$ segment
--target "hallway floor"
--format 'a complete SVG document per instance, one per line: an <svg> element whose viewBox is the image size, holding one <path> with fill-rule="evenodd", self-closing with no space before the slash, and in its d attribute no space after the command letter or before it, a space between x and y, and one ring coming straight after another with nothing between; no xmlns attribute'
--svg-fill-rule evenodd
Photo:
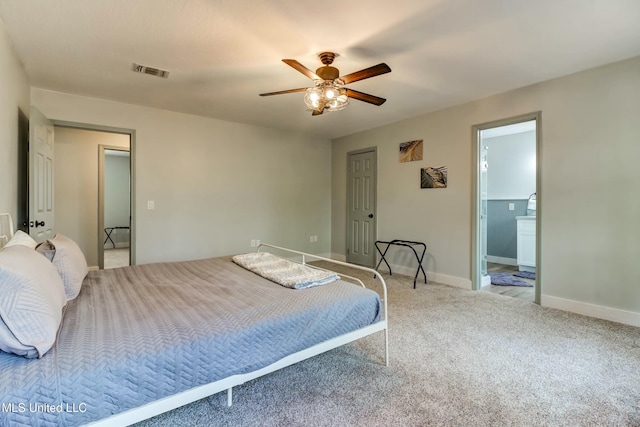
<svg viewBox="0 0 640 427"><path fill-rule="evenodd" d="M129 248L106 249L105 247L104 254L104 269L120 267L129 265Z"/></svg>

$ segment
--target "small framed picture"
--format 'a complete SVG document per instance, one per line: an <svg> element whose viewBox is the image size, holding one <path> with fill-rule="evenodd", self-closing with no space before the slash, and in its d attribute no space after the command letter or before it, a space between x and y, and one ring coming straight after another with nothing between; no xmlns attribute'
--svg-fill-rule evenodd
<svg viewBox="0 0 640 427"><path fill-rule="evenodd" d="M447 188L447 166L442 166L440 167L427 167L421 169L421 188Z"/></svg>
<svg viewBox="0 0 640 427"><path fill-rule="evenodd" d="M399 148L399 158L400 162L407 162L414 161L423 160L423 140L415 140L412 141L400 143Z"/></svg>

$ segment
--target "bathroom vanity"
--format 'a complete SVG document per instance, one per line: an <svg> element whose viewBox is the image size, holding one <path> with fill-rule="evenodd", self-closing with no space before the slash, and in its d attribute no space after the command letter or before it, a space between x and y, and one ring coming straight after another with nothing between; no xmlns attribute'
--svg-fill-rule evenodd
<svg viewBox="0 0 640 427"><path fill-rule="evenodd" d="M536 260L536 216L517 216L517 262L520 271L524 271L535 272Z"/></svg>

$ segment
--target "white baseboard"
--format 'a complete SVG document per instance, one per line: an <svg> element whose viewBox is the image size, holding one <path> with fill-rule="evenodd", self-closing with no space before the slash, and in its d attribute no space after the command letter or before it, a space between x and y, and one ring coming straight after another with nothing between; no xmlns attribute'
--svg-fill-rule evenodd
<svg viewBox="0 0 640 427"><path fill-rule="evenodd" d="M94 271L99 270L99 266L88 266L88 270L90 271Z"/></svg>
<svg viewBox="0 0 640 427"><path fill-rule="evenodd" d="M553 308L575 313L634 326L640 327L640 313L623 310L587 303L571 300L555 297L543 294L541 297L541 306L546 307Z"/></svg>
<svg viewBox="0 0 640 427"><path fill-rule="evenodd" d="M346 259L346 255L341 254L331 253L329 257L330 258L339 261L343 262L347 262Z"/></svg>
<svg viewBox="0 0 640 427"><path fill-rule="evenodd" d="M472 290L472 285L471 280L432 272L426 271L428 281L431 281L464 289ZM391 264L392 272L406 276L415 277L417 267L410 267ZM346 256L341 254L332 253L331 258L339 261L346 262ZM420 271L417 279L417 283L424 283L424 277ZM380 271L383 272L388 272L384 263Z"/></svg>
<svg viewBox="0 0 640 427"><path fill-rule="evenodd" d="M492 256L487 255L486 257L487 261L488 262L501 264L506 265L517 266L517 259L504 257Z"/></svg>
<svg viewBox="0 0 640 427"><path fill-rule="evenodd" d="M426 270L428 282L435 282L454 287L471 290L471 280L461 278L463 277L450 276L446 274L436 273ZM391 264L391 272L401 274L404 276L415 277L417 266L413 267L409 267L404 265L399 265ZM424 283L424 277L421 271L415 283ZM380 271L387 272L387 265L382 265Z"/></svg>
<svg viewBox="0 0 640 427"><path fill-rule="evenodd" d="M472 284L471 280L439 273L435 273L430 271L426 271L427 279L434 282L464 289L471 290L472 288ZM415 267L402 266L391 264L392 272L411 277L415 277L417 266ZM424 283L424 277L421 271L417 278L417 283ZM387 271L385 266L380 269L383 272Z"/></svg>
<svg viewBox="0 0 640 427"><path fill-rule="evenodd" d="M491 277L487 275L488 276L481 276L481 284L480 284L483 289L491 286Z"/></svg>

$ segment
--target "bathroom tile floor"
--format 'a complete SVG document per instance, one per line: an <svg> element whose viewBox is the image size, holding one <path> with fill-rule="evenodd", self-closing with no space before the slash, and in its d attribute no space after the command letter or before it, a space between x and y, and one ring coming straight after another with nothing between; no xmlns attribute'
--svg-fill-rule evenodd
<svg viewBox="0 0 640 427"><path fill-rule="evenodd" d="M534 287L505 286L491 285L482 288L483 290L494 293L497 293L502 295L521 299L532 302L535 300L535 280L518 277L521 280L533 284ZM518 266L507 265L494 263L488 263L487 268L488 272L502 272L512 274L518 272Z"/></svg>

